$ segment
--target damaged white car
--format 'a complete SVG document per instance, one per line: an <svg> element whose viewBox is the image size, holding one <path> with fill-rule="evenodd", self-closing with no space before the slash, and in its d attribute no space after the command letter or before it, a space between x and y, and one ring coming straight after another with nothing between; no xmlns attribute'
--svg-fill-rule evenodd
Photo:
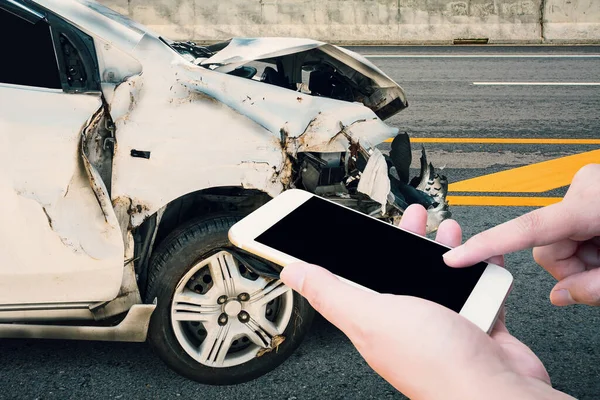
<svg viewBox="0 0 600 400"><path fill-rule="evenodd" d="M246 381L270 371L290 356L306 334L314 313L305 300L278 281L278 267L233 249L226 238L229 226L286 189L301 188L393 223L411 202L428 207L430 231L449 215L446 200L447 183L422 157L421 175L410 180L411 151L408 136L382 122L408 105L401 87L363 57L341 48L312 40L274 38L233 40L208 47L170 41L90 0L0 0L0 30L4 57L0 66L0 235L0 338L54 338L120 341L149 341L163 360L178 373L206 384L229 384ZM335 226L320 226L335 235L348 235L349 245L360 240L361 232L337 232ZM390 156L383 155L375 146L394 136Z"/></svg>

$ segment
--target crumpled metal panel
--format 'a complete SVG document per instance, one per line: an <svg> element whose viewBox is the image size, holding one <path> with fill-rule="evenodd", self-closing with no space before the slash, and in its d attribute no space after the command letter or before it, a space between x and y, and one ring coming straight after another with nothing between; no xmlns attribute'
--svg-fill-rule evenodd
<svg viewBox="0 0 600 400"><path fill-rule="evenodd" d="M353 51L326 43L310 39L298 38L263 37L259 38L233 38L225 48L213 56L200 63L206 66L213 65L218 66L217 70L221 72L229 72L251 61L279 57L299 53L318 48L325 53L362 73L366 76L374 80L376 84L382 87L398 87L397 83L389 77L380 69L364 57Z"/></svg>
<svg viewBox="0 0 600 400"><path fill-rule="evenodd" d="M350 50L329 44L309 39L291 38L233 38L226 47L213 56L199 63L220 72L227 73L252 61L270 59L294 54L298 54L312 50L317 49L321 52L318 58L324 61L332 61L349 68L347 72L353 74L357 72L370 80L365 89L375 92L364 99L365 105L376 112L387 106L394 108L386 110L386 115L392 115L408 105L405 94L400 86L380 69L361 55ZM346 78L353 80L352 75ZM399 100L397 104L392 102Z"/></svg>
<svg viewBox="0 0 600 400"><path fill-rule="evenodd" d="M135 227L166 204L182 195L205 188L224 186L238 186L261 190L273 196L278 194L289 184L292 172L289 157L295 157L298 151L340 152L349 150L349 137L358 142L379 143L397 133L397 129L388 127L369 109L360 104L310 96L274 86L213 71L192 64L152 37L146 36L137 47L134 55L144 66L143 73L128 80L116 88L110 107L117 133L117 144L113 167L112 198L114 203L124 199L131 199L131 226ZM149 158L131 157L131 150L149 152Z"/></svg>
<svg viewBox="0 0 600 400"><path fill-rule="evenodd" d="M207 66L211 65L218 66L218 71L225 73L232 71L238 67L254 60L278 57L291 54L299 53L323 46L325 43L309 39L297 38L270 37L272 38L233 38L230 42L228 46L213 56L203 61L201 65Z"/></svg>
<svg viewBox="0 0 600 400"><path fill-rule="evenodd" d="M85 168L80 146L81 132L101 105L99 96L66 94L60 91L13 88L3 86L0 98L0 188L0 219L4 227L0 231L0 241L3 245L0 254L0 304L23 304L57 302L103 301L113 298L119 290L123 268L123 244L119 228L111 206L104 209L100 206L97 195L93 190Z"/></svg>
<svg viewBox="0 0 600 400"><path fill-rule="evenodd" d="M206 70L193 70L193 67L185 66L180 80L181 84L191 90L203 93L225 104L239 113L248 117L279 137L299 139L299 151L314 151L328 147L330 152L337 151L346 151L348 147L347 139L342 147L330 141L344 128L359 122L373 121L368 128L352 127L361 133L356 138L364 137L375 143L379 143L388 138L397 134L398 130L385 124L369 109L358 103L349 103L322 97L315 97L247 79L238 78Z"/></svg>

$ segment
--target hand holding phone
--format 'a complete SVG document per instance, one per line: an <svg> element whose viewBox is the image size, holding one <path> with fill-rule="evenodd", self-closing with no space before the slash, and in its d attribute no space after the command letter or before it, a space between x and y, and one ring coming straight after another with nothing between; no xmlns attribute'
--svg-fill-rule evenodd
<svg viewBox="0 0 600 400"><path fill-rule="evenodd" d="M301 261L318 265L361 288L379 293L385 293L418 297L440 304L464 316L488 333L494 323L512 284L512 277L509 272L496 265L481 263L469 268L455 269L445 265L442 255L450 249L426 238L414 234L301 190L288 190L239 222L230 229L229 238L238 247L283 266Z"/></svg>
<svg viewBox="0 0 600 400"><path fill-rule="evenodd" d="M542 363L530 349L509 333L505 326L502 314L489 336L476 326L452 311L437 304L414 297L382 295L361 290L340 280L323 268L306 264L293 264L285 267L281 274L282 281L302 295L329 321L343 331L371 367L392 385L410 398L437 399L501 399L550 398L554 399L571 398L551 389L549 377ZM442 224L438 237L448 242L447 228L450 224Z"/></svg>
<svg viewBox="0 0 600 400"><path fill-rule="evenodd" d="M548 374L539 360L529 348L510 335L505 326L503 316L496 322L489 337L479 328L446 307L414 297L404 296L383 296L343 279L339 279L323 268L301 263L293 265L282 262L285 267L280 278L288 285L307 298L321 314L345 333L372 368L396 388L411 398L523 398L545 394L561 398L566 397L551 388ZM426 211L420 206L412 206L407 209L400 228L423 235L425 230ZM444 249L460 245L461 239L460 227L453 220L441 225L436 239ZM274 222L268 217L258 229L261 233ZM331 222L325 219L323 226Z"/></svg>

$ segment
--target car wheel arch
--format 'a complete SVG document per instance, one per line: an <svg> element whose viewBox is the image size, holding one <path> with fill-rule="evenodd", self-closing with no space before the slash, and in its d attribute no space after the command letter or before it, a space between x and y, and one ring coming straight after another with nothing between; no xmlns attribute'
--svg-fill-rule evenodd
<svg viewBox="0 0 600 400"><path fill-rule="evenodd" d="M146 218L144 222L133 230L133 234L135 246L134 257L140 292L144 295L147 285L147 273L152 252L162 243L164 239L190 220L201 218L211 218L215 216L227 214L247 215L267 202L272 198L269 194L260 190L231 186L221 187L208 188L188 193L177 198L168 203L157 212Z"/></svg>

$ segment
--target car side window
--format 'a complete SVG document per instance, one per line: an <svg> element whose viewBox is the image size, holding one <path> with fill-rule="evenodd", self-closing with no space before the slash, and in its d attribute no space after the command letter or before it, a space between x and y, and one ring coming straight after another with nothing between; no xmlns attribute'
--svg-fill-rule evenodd
<svg viewBox="0 0 600 400"><path fill-rule="evenodd" d="M42 19L33 23L0 8L0 49L3 55L0 64L0 83L57 89L62 89L58 65L53 43L50 27L46 21Z"/></svg>

